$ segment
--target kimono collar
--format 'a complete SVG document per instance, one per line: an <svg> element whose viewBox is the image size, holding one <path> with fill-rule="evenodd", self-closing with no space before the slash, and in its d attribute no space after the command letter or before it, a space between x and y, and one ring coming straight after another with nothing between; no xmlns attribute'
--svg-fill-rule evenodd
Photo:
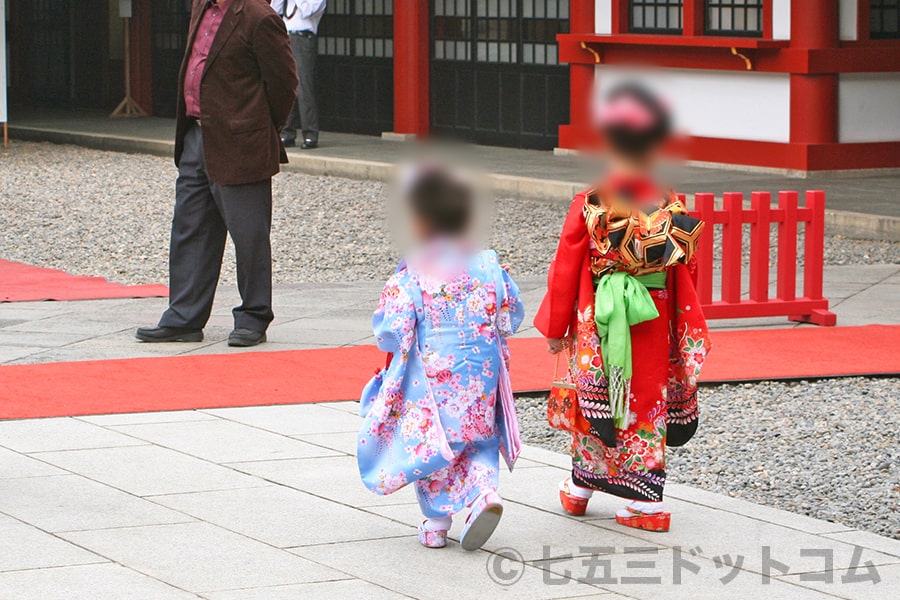
<svg viewBox="0 0 900 600"><path fill-rule="evenodd" d="M608 176L599 187L605 196L609 195L639 204L658 200L664 195L658 184L650 176L619 173L613 173Z"/></svg>

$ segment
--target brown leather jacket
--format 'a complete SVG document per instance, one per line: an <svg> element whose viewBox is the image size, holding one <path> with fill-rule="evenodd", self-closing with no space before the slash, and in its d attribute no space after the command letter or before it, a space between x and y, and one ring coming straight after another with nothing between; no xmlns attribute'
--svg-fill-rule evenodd
<svg viewBox="0 0 900 600"><path fill-rule="evenodd" d="M219 185L237 185L265 180L279 171L279 164L288 162L279 131L286 121L296 98L298 80L289 40L283 21L264 0L233 0L223 19L208 56L201 85L200 97L204 152L208 176ZM185 73L195 34L207 0L194 0L192 10L187 48L179 76L175 152L176 166L180 162L185 134L190 124L184 102Z"/></svg>

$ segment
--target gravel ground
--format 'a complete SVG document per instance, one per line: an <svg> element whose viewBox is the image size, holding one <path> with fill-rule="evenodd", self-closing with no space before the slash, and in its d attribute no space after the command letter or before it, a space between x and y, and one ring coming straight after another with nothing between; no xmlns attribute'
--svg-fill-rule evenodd
<svg viewBox="0 0 900 600"><path fill-rule="evenodd" d="M852 378L705 386L701 390L701 424L695 438L684 447L668 449L668 481L681 483L900 539L900 511L895 510L900 491L900 420L895 404L900 396L900 378ZM519 397L521 428L525 442L556 451L568 453L569 435L550 428L546 422L546 395Z"/></svg>
<svg viewBox="0 0 900 600"><path fill-rule="evenodd" d="M98 151L71 146L18 142L0 155L0 257L80 274L102 276L125 284L167 282L167 253L175 170L169 158ZM275 199L273 243L276 282L286 283L384 279L397 261L384 220L385 185L379 183L285 173L275 178ZM504 259L513 264L517 275L543 275L555 247L568 203L562 202L501 201L497 202L497 224L492 243ZM826 264L900 263L900 244L847 240L831 237L826 240ZM230 248L222 272L223 283L234 281L233 257Z"/></svg>

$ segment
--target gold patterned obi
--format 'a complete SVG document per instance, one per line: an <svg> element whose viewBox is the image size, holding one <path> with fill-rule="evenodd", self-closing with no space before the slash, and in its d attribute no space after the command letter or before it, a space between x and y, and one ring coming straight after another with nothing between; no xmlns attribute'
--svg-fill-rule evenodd
<svg viewBox="0 0 900 600"><path fill-rule="evenodd" d="M595 189L587 195L584 206L584 215L588 231L594 246L591 251L591 267L594 277L616 271L624 271L632 275L640 275L663 271L676 264L688 262L695 251L705 222L688 215L685 207L674 193L654 204L636 205L630 202L606 197Z"/></svg>

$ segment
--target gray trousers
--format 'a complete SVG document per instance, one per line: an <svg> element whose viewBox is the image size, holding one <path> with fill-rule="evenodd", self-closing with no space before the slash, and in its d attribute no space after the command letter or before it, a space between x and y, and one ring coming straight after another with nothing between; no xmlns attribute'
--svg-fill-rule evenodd
<svg viewBox="0 0 900 600"><path fill-rule="evenodd" d="M304 140L318 141L319 127L319 120L317 104L315 93L315 69L317 53L317 38L313 36L301 35L297 33L290 33L290 39L293 55L297 66L299 83L297 100L294 104L289 118L282 131L282 138L288 141L296 141L298 128Z"/></svg>
<svg viewBox="0 0 900 600"><path fill-rule="evenodd" d="M237 281L242 303L233 309L235 327L264 332L273 318L272 303L272 267L270 237L272 214L271 178L259 182L240 185L217 185L206 175L201 127L194 123L186 133L176 186L176 197L170 244L170 291L169 306L160 319L159 326L198 329L204 328L209 318L221 269L226 237L230 233L236 251Z"/></svg>

